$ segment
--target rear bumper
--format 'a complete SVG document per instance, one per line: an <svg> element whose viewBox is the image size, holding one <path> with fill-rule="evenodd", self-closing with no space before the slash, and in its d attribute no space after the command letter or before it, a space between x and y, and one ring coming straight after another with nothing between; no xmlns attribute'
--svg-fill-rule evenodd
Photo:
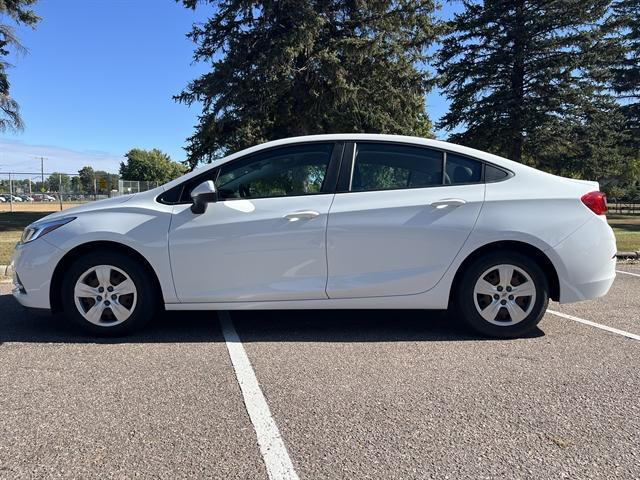
<svg viewBox="0 0 640 480"><path fill-rule="evenodd" d="M608 225L605 217L596 216L548 252L555 264L559 279L560 291L560 303L569 303L601 297L608 292L616 277L616 241L612 230Z"/></svg>

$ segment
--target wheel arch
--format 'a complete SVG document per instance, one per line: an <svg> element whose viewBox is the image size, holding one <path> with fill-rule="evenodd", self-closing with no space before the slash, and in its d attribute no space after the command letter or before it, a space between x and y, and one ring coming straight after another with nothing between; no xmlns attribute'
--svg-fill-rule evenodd
<svg viewBox="0 0 640 480"><path fill-rule="evenodd" d="M147 272L156 289L158 302L160 308L164 308L163 292L157 274L154 269L145 257L136 250L124 244L112 241L93 241L81 244L69 251L63 256L55 267L50 286L50 299L51 311L55 313L62 311L62 280L64 273L67 268L78 256L89 252L104 251L119 252L127 255L133 258L139 262Z"/></svg>
<svg viewBox="0 0 640 480"><path fill-rule="evenodd" d="M540 249L528 243L510 240L508 241L497 241L482 246L471 252L459 266L454 277L450 291L449 300L449 304L451 305L457 291L464 272L475 260L489 253L499 251L499 252L510 251L517 252L527 256L535 260L542 269L549 285L549 295L552 300L558 301L560 297L560 286L558 274L554 265L547 255Z"/></svg>

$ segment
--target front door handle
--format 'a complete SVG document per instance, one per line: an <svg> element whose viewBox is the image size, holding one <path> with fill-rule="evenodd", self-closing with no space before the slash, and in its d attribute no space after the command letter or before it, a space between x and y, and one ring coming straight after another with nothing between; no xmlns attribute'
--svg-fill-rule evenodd
<svg viewBox="0 0 640 480"><path fill-rule="evenodd" d="M455 198L450 198L448 199L444 199L436 201L430 204L433 208L440 209L450 207L455 208L466 204L466 200Z"/></svg>
<svg viewBox="0 0 640 480"><path fill-rule="evenodd" d="M298 211L289 213L283 216L291 222L298 221L304 219L312 219L317 217L321 214L319 212L310 210L306 210L302 211Z"/></svg>

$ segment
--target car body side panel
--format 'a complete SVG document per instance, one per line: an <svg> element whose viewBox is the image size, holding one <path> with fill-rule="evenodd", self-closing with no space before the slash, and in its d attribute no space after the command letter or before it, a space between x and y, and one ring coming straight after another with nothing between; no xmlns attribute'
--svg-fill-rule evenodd
<svg viewBox="0 0 640 480"><path fill-rule="evenodd" d="M330 212L327 233L328 276L327 293L330 298L346 298L408 295L424 292L436 285L464 244L473 228L483 203L485 184L472 184L424 188L380 191L337 193ZM430 204L449 198L467 202L461 205L435 207Z"/></svg>
<svg viewBox="0 0 640 480"><path fill-rule="evenodd" d="M164 302L177 302L169 261L168 248L168 236L172 207L154 202L149 191L127 199L126 203L113 202L106 203L104 207L82 212L75 220L47 235L46 240L53 245L66 252L80 245L96 241L114 242L131 248L141 254L151 265L161 285ZM66 216L64 211L55 216Z"/></svg>
<svg viewBox="0 0 640 480"><path fill-rule="evenodd" d="M196 215L191 212L189 204L174 206L174 215L169 236L172 270L178 297L184 302L247 301L294 299L326 299L325 291L327 272L325 239L327 215L334 194L319 194L302 196L220 201L210 205L204 214ZM311 211L317 218L287 219L287 215L301 211Z"/></svg>

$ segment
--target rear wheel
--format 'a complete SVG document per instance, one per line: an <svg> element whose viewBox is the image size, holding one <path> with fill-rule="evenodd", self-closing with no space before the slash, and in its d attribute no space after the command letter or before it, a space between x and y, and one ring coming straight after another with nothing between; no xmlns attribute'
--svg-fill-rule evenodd
<svg viewBox="0 0 640 480"><path fill-rule="evenodd" d="M517 252L497 252L482 257L469 266L463 275L460 290L456 296L456 308L466 323L482 334L499 338L514 338L530 332L539 322L545 313L548 303L549 288L545 274L535 261Z"/></svg>
<svg viewBox="0 0 640 480"><path fill-rule="evenodd" d="M86 253L75 260L66 273L62 284L62 302L65 315L85 330L93 334L108 336L118 336L127 334L148 322L154 313L156 304L153 283L149 281L146 269L137 261L124 254L117 252Z"/></svg>

